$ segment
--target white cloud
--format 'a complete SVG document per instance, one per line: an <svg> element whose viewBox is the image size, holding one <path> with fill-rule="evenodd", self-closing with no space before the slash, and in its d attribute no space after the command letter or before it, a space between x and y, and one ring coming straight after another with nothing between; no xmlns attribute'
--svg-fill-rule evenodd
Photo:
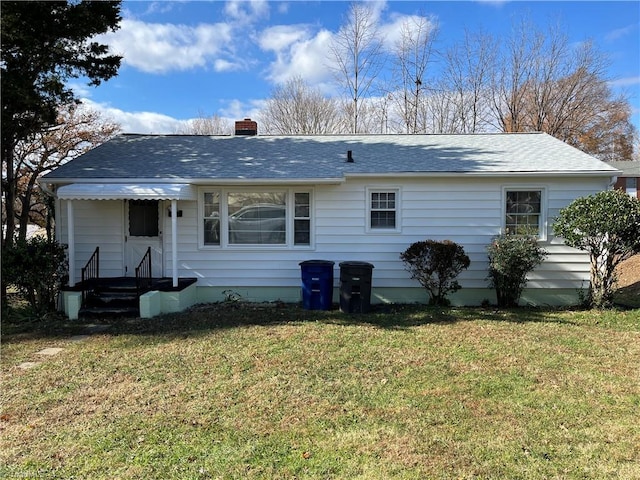
<svg viewBox="0 0 640 480"><path fill-rule="evenodd" d="M97 40L109 44L111 52L124 56L123 63L149 73L162 73L186 70L196 67L203 67L223 53L225 46L232 38L231 26L223 23L213 24L202 24L194 27L185 25L150 23L125 18L121 23L121 28L115 32L103 35Z"/></svg>
<svg viewBox="0 0 640 480"><path fill-rule="evenodd" d="M82 103L86 108L97 111L107 120L114 122L120 125L123 133L162 134L170 134L179 130L187 121L176 119L167 115L154 112L127 112L117 108L112 107L107 104L94 102L89 99L83 98Z"/></svg>
<svg viewBox="0 0 640 480"><path fill-rule="evenodd" d="M225 107L220 109L219 114L222 118L226 119L232 123L238 120L246 118L258 119L259 113L263 106L264 101L260 100L253 101L246 103L240 100L230 100Z"/></svg>
<svg viewBox="0 0 640 480"><path fill-rule="evenodd" d="M616 79L609 82L609 85L613 87L626 87L640 85L640 77L636 76L637 77L628 77Z"/></svg>
<svg viewBox="0 0 640 480"><path fill-rule="evenodd" d="M75 97L78 98L89 97L92 92L92 88L88 84L77 81L70 81L65 85L73 91Z"/></svg>
<svg viewBox="0 0 640 480"><path fill-rule="evenodd" d="M394 51L397 45L401 41L403 29L407 29L415 31L420 27L432 31L437 27L437 20L433 17L426 17L418 15L392 15L389 22L380 26L380 32L383 38L384 49L388 51Z"/></svg>
<svg viewBox="0 0 640 480"><path fill-rule="evenodd" d="M288 48L295 43L309 38L310 34L307 27L303 25L281 25L265 29L260 35L258 39L258 43L261 49L278 53Z"/></svg>
<svg viewBox="0 0 640 480"><path fill-rule="evenodd" d="M278 26L269 28L262 32L258 42L260 47L266 51L272 51L277 58L269 65L267 76L270 81L276 84L281 84L294 77L299 76L311 84L321 83L332 75L327 65L329 61L327 54L330 49L332 34L326 30L321 30L313 35L308 25L296 25L294 26Z"/></svg>
<svg viewBox="0 0 640 480"><path fill-rule="evenodd" d="M218 59L214 61L214 68L216 72L226 72L239 70L243 67L240 64L223 59Z"/></svg>
<svg viewBox="0 0 640 480"><path fill-rule="evenodd" d="M605 39L609 42L613 42L619 39L626 37L635 33L638 28L638 24L630 24L625 27L617 29L611 31L606 34Z"/></svg>
<svg viewBox="0 0 640 480"><path fill-rule="evenodd" d="M319 88L324 94L335 94L336 85L332 81L334 60L331 55L331 43L335 33L323 29L313 32L314 26L303 24L296 25L281 25L268 28L261 32L258 38L258 45L263 51L274 52L275 59L269 64L266 77L269 81L275 84L281 84L294 77L299 76L313 86ZM434 18L415 15L392 15L390 20L379 25L381 35L384 39L384 48L391 51L399 39L404 23L409 26L422 25L431 28L436 27L437 22ZM387 6L385 2L371 2L375 17L379 17Z"/></svg>
<svg viewBox="0 0 640 480"><path fill-rule="evenodd" d="M142 15L148 15L162 13L167 13L171 12L174 8L176 4L175 2L159 1L154 1L149 3L146 10Z"/></svg>
<svg viewBox="0 0 640 480"><path fill-rule="evenodd" d="M225 13L232 19L241 23L252 23L256 21L269 16L269 3L265 0L231 0L226 3L225 8Z"/></svg>
<svg viewBox="0 0 640 480"><path fill-rule="evenodd" d="M161 113L144 111L136 112L127 112L104 103L98 103L86 98L82 98L82 107L99 112L104 119L119 124L123 133L152 134L172 134L185 130L193 119L178 119ZM228 123L232 124L237 120L245 118L252 118L257 120L264 104L264 100L255 100L248 102L237 100L230 100L225 106L215 113Z"/></svg>

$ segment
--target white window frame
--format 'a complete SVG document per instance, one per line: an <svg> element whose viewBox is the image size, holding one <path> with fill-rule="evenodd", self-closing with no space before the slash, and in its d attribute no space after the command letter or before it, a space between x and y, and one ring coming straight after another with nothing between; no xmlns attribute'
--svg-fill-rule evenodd
<svg viewBox="0 0 640 480"><path fill-rule="evenodd" d="M376 186L374 187L366 187L366 232L374 234L396 234L401 232L401 214L400 210L401 206L401 188L397 186L382 187ZM388 228L372 227L371 224L372 202L372 193L395 193L395 228Z"/></svg>
<svg viewBox="0 0 640 480"><path fill-rule="evenodd" d="M314 192L312 188L298 187L275 187L267 187L227 187L223 188L209 187L200 187L198 194L198 205L197 209L198 215L197 233L198 237L198 248L202 250L213 250L226 249L241 250L245 249L274 250L292 249L309 250L315 248L315 223ZM228 210L228 195L235 193L285 193L286 219L286 239L284 244L233 244L229 242ZM220 245L204 244L204 197L206 193L218 193L220 197ZM294 245L294 236L295 219L301 217L295 217L295 193L309 193L309 222L310 234L309 245Z"/></svg>
<svg viewBox="0 0 640 480"><path fill-rule="evenodd" d="M524 191L540 191L540 208L537 240L546 241L547 239L547 232L548 228L547 219L548 204L547 193L547 187L539 185L524 185L520 184L516 185L506 185L502 187L501 206L501 233L506 233L507 192Z"/></svg>

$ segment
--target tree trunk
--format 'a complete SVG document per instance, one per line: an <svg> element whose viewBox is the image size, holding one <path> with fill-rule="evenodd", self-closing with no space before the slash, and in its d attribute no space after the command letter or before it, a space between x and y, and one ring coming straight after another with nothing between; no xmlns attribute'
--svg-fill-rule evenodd
<svg viewBox="0 0 640 480"><path fill-rule="evenodd" d="M592 253L591 258L591 270L590 279L591 283L590 294L590 298L592 306L598 308L604 308L609 307L613 303L614 289L614 277L613 272L614 266L609 254L606 251L598 254Z"/></svg>
<svg viewBox="0 0 640 480"><path fill-rule="evenodd" d="M3 186L5 201L5 209L6 219L5 230L3 233L2 244L4 252L13 248L14 244L15 216L15 202L16 188L14 170L14 141L8 141L5 137L2 147L2 162L5 166L6 170L6 182ZM0 301L4 309L7 305L7 286L3 275L0 281Z"/></svg>
<svg viewBox="0 0 640 480"><path fill-rule="evenodd" d="M5 207L6 219L5 230L3 233L3 248L10 249L13 245L15 226L15 210L16 188L16 182L14 168L14 152L13 145L6 144L2 146L2 159L6 169L6 182L3 186L5 201Z"/></svg>

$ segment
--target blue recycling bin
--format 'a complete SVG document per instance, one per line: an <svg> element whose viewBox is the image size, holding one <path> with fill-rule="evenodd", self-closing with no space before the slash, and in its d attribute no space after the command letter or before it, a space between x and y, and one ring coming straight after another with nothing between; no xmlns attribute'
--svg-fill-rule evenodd
<svg viewBox="0 0 640 480"><path fill-rule="evenodd" d="M300 263L301 268L303 308L309 310L330 310L332 306L333 296L333 270L334 262L322 260L308 260Z"/></svg>

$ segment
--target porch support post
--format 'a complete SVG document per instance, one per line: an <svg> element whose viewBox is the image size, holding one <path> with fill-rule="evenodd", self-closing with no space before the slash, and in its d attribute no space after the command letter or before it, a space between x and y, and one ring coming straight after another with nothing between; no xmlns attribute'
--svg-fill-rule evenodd
<svg viewBox="0 0 640 480"><path fill-rule="evenodd" d="M67 200L67 213L68 239L68 252L69 274L69 286L71 287L75 286L76 282L75 273L75 253L74 222L74 215L73 200Z"/></svg>
<svg viewBox="0 0 640 480"><path fill-rule="evenodd" d="M178 287L178 271L177 238L177 200L173 199L171 202L171 228L172 234L171 238L172 244L172 273L173 287Z"/></svg>

